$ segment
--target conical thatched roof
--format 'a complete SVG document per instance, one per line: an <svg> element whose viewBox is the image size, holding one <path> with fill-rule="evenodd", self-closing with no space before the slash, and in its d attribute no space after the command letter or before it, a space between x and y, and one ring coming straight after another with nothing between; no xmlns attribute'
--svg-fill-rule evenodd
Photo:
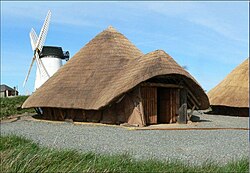
<svg viewBox="0 0 250 173"><path fill-rule="evenodd" d="M114 100L118 98L124 93L133 88L140 83L146 80L159 75L177 74L182 76L200 102L201 103L200 108L205 110L209 105L208 98L202 89L192 76L181 67L168 55L163 51L159 50L145 55L138 49L124 36L113 28L109 26L109 28L100 33L77 53L45 83L25 101L22 108L37 107L46 107L69 108L93 110L97 110L107 105Z"/></svg>
<svg viewBox="0 0 250 173"><path fill-rule="evenodd" d="M249 58L248 58L241 64L234 69L225 79L221 81L218 85L208 92L208 95L211 105L229 106L232 107L240 107L238 108L245 107L245 108L249 107Z"/></svg>

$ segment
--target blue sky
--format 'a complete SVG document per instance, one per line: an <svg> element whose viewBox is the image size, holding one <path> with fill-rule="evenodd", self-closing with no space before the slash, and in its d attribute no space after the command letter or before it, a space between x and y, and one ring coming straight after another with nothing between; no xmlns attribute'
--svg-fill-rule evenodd
<svg viewBox="0 0 250 173"><path fill-rule="evenodd" d="M49 30L45 45L61 46L65 50L70 50L71 57L83 46L99 33L111 25L124 35L144 53L147 53L159 49L166 51L171 56L182 66L187 66L188 70L196 79L207 92L218 84L226 75L249 56L248 43L248 16L249 11L247 2L152 2L57 2L1 2L1 82L12 87L17 85L21 94L25 94L34 90L35 70L34 66L30 77L25 88L21 87L29 67L33 53L30 43L29 36L30 29L33 27L38 34L49 9L52 11L52 16Z"/></svg>

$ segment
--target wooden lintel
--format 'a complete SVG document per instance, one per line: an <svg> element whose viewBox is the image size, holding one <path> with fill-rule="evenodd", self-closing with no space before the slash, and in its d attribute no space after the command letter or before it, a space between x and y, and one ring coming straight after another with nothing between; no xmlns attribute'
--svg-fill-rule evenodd
<svg viewBox="0 0 250 173"><path fill-rule="evenodd" d="M171 84L157 83L152 83L146 82L148 83L142 83L141 86L155 87L159 87L172 88L182 88L184 87L176 84Z"/></svg>

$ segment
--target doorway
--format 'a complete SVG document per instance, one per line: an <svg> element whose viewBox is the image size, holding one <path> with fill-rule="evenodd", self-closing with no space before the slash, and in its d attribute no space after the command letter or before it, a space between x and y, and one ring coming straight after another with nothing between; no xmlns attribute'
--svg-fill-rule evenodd
<svg viewBox="0 0 250 173"><path fill-rule="evenodd" d="M177 119L179 104L179 90L175 88L166 88L160 87L158 88L157 89L157 123L169 124L170 123L176 123Z"/></svg>
<svg viewBox="0 0 250 173"><path fill-rule="evenodd" d="M141 87L141 93L143 108L145 120L147 125L162 123L165 124L171 123L175 123L177 122L178 110L180 106L180 95L179 97L180 89L178 88L156 87L149 87L143 86L145 87Z"/></svg>

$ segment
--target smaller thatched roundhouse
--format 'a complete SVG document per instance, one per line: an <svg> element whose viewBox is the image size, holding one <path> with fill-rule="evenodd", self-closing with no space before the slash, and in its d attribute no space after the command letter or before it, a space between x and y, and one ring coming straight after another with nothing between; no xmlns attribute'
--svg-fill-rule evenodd
<svg viewBox="0 0 250 173"><path fill-rule="evenodd" d="M242 116L249 116L249 58L247 58L243 63L238 66L223 80L216 86L211 90L208 93L208 95L211 105L213 111L210 113L217 114L227 115Z"/></svg>
<svg viewBox="0 0 250 173"><path fill-rule="evenodd" d="M22 106L24 108L41 108L43 116L47 119L57 120L72 119L75 121L82 121L108 123L115 124L128 123L143 126L148 124L165 123L187 123L187 109L207 109L209 105L208 97L201 87L193 77L173 60L168 54L161 50L154 51L145 55L128 40L125 36L118 32L114 28L110 27L100 33L77 53L43 85L28 98Z"/></svg>

